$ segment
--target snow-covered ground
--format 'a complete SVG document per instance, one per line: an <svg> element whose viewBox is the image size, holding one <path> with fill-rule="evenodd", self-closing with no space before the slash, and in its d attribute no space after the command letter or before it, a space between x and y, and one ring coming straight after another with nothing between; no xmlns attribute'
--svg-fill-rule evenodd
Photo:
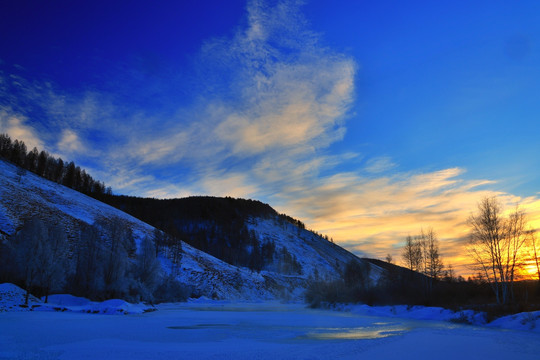
<svg viewBox="0 0 540 360"><path fill-rule="evenodd" d="M76 312L98 314L107 314L111 315L120 314L138 314L156 310L152 307L144 304L132 304L120 299L112 299L101 302L94 302L84 298L66 294L50 295L46 304L43 299L39 299L32 295L29 296L28 305L25 305L25 291L14 284L4 283L0 285L0 312L42 311Z"/></svg>
<svg viewBox="0 0 540 360"><path fill-rule="evenodd" d="M528 331L540 334L540 311L520 313L499 318L489 323L486 321L486 317L484 313L477 312L470 310L454 311L438 307L410 306L405 305L391 306L378 306L372 307L365 305L342 305L339 310L363 315L413 319L420 320L443 321L455 323L462 323L477 326L484 326L509 330Z"/></svg>
<svg viewBox="0 0 540 360"><path fill-rule="evenodd" d="M157 311L130 315L117 315L109 316L76 312L34 311L0 313L0 359L264 359L378 359L382 358L417 359L538 359L540 336L533 331L506 330L458 324L434 320L440 311L432 309L409 311L409 316L414 317L421 313L432 320L421 320L401 317L404 310L399 307L392 309L357 307L344 311L336 311L307 309L304 304L286 304L275 301L254 303L218 301L200 299L185 303L157 305ZM71 304L78 300L63 296L62 299ZM375 311L388 316L374 315Z"/></svg>

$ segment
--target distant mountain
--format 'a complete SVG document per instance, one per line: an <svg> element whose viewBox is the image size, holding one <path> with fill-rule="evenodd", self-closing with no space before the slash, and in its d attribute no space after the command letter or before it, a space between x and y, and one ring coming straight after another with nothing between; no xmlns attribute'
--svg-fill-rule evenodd
<svg viewBox="0 0 540 360"><path fill-rule="evenodd" d="M67 234L72 255L74 254L80 237L81 229L91 225L95 226L107 219L119 219L124 227L131 230L136 248L131 257L141 252L142 238L147 237L153 239L156 233L153 225L187 242L182 242L182 256L176 276L177 280L191 288L192 294L225 299L270 299L282 297L300 297L309 281L316 278L329 280L341 277L345 264L352 260L364 261L318 235L304 229L303 224L276 212L269 206L257 201L237 199L204 197L170 200L162 200L120 197L107 197L107 201L115 205L118 209L63 186L45 179L0 159L0 240L6 247L27 220L36 216L47 223L61 226ZM173 267L169 251L163 250L159 254L162 276L168 275ZM371 278L375 282L383 271L379 266L371 264ZM100 229L106 238L115 235L107 233L110 229L105 227ZM132 213L133 217L119 208Z"/></svg>

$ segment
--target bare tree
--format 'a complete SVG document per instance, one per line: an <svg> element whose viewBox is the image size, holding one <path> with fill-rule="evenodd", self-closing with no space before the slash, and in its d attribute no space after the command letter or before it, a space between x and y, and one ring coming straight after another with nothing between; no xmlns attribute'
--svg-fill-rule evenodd
<svg viewBox="0 0 540 360"><path fill-rule="evenodd" d="M452 264L449 264L446 271L445 272L445 281L452 282L455 280L455 275L454 271L453 266Z"/></svg>
<svg viewBox="0 0 540 360"><path fill-rule="evenodd" d="M428 295L431 295L433 291L433 281L437 280L441 277L443 270L443 263L440 257L439 250L439 242L436 234L432 228L429 228L427 232L422 231L421 235L424 255L424 273L426 276L426 290Z"/></svg>
<svg viewBox="0 0 540 360"><path fill-rule="evenodd" d="M168 235L168 248L172 265L172 273L176 275L179 273L180 269L181 261L183 252L181 239Z"/></svg>
<svg viewBox="0 0 540 360"><path fill-rule="evenodd" d="M478 213L471 215L468 221L471 231L468 251L477 266L485 276L495 294L498 304L507 304L513 297L513 285L517 268L523 263L522 251L525 240L525 214L516 207L515 211L507 218L503 218L501 205L495 197L483 199L478 206Z"/></svg>
<svg viewBox="0 0 540 360"><path fill-rule="evenodd" d="M46 304L51 290L60 289L65 282L67 269L67 238L65 232L59 226L55 225L48 228L48 232L46 240L43 242L41 254L37 260L40 271L39 278L38 276L39 285L43 287L45 291L45 302Z"/></svg>
<svg viewBox="0 0 540 360"><path fill-rule="evenodd" d="M155 249L155 256L157 257L162 250L166 247L167 243L166 235L160 230L156 228L155 228L153 233Z"/></svg>
<svg viewBox="0 0 540 360"><path fill-rule="evenodd" d="M423 254L420 242L416 241L411 235L407 236L405 245L402 251L402 257L407 267L412 271L421 271L422 267Z"/></svg>
<svg viewBox="0 0 540 360"><path fill-rule="evenodd" d="M153 301L153 293L159 284L161 266L156 254L155 245L153 241L148 237L144 237L141 242L141 247L136 259L134 269L136 285L138 289L138 292L143 299L147 301Z"/></svg>
<svg viewBox="0 0 540 360"><path fill-rule="evenodd" d="M420 236L422 244L424 264L424 274L428 276L433 279L438 279L441 277L443 270L443 263L440 257L439 250L439 242L436 234L432 228L429 228L427 232L422 231Z"/></svg>
<svg viewBox="0 0 540 360"><path fill-rule="evenodd" d="M101 237L96 226L81 226L74 257L75 263L75 270L73 287L77 290L77 293L87 297L94 298L103 291L104 286L103 279L103 264L105 259L105 255Z"/></svg>
<svg viewBox="0 0 540 360"><path fill-rule="evenodd" d="M25 303L27 305L31 288L36 284L40 272L39 261L43 253L43 247L47 240L47 230L42 222L39 218L35 217L27 221L19 232L15 235L13 246L17 264L18 264L26 290Z"/></svg>
<svg viewBox="0 0 540 360"><path fill-rule="evenodd" d="M105 258L103 270L106 297L114 297L121 296L125 293L129 286L128 281L127 274L130 264L130 256L135 256L135 245L132 232L130 228L124 224L120 218L114 218L109 221L103 219L98 222L104 231L106 240L105 253Z"/></svg>
<svg viewBox="0 0 540 360"><path fill-rule="evenodd" d="M529 230L528 232L530 248L532 248L532 254L533 260L536 266L537 272L538 280L540 283L540 258L539 260L540 252L540 240L536 236L536 232L533 230Z"/></svg>

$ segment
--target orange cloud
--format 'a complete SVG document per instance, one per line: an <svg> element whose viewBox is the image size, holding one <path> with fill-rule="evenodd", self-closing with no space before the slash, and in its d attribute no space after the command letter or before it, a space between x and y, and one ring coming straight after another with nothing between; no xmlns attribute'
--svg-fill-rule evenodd
<svg viewBox="0 0 540 360"><path fill-rule="evenodd" d="M469 231L466 219L476 210L478 201L487 196L497 196L507 209L511 210L517 203L528 213L530 226L538 228L540 224L540 199L533 197L523 198L499 191L489 189L495 182L486 180L462 180L464 169L452 168L424 174L401 174L388 177L369 178L353 173L344 173L321 179L319 185L309 189L299 189L285 197L283 207L293 214L299 214L313 229L329 235L339 244L351 250L368 256L382 259L389 253L399 263L401 259L401 248L407 235L416 235L424 228L432 227L438 234L440 241L440 248L446 264L450 264L462 274L470 274L469 259L464 248Z"/></svg>

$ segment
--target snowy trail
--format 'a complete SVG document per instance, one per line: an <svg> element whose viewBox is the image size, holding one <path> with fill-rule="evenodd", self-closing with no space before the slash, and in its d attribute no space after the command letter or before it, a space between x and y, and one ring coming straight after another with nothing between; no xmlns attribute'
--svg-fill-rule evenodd
<svg viewBox="0 0 540 360"><path fill-rule="evenodd" d="M540 336L534 333L475 327L434 321L420 321L400 318L376 317L353 313L305 309L301 304L284 304L269 302L253 304L204 302L160 306L157 312L135 315L96 315L77 313L37 312L22 312L0 313L0 359L259 359L376 359L380 358L419 359L477 359L481 358L500 359L504 358L537 359L540 348Z"/></svg>

